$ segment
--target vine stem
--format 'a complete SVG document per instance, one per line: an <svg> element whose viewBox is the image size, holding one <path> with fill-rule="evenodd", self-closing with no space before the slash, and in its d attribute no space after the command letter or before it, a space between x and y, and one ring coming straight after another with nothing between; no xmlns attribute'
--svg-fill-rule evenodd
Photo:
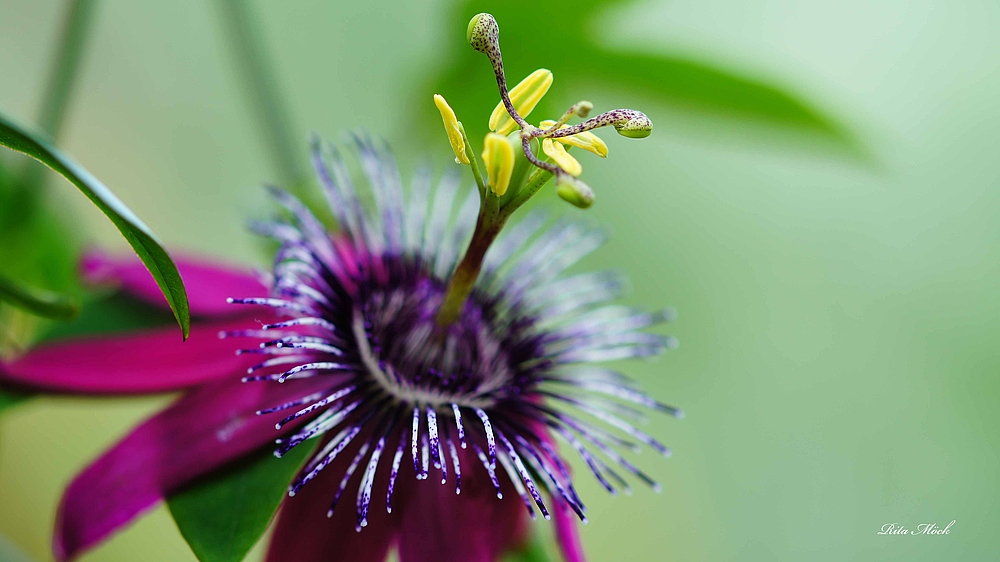
<svg viewBox="0 0 1000 562"><path fill-rule="evenodd" d="M269 145L268 153L280 176L280 182L297 190L306 176L294 149L293 130L290 117L277 86L272 67L265 57L266 53L261 40L258 27L245 1L217 0L217 4L232 54L241 68L254 110L264 129L266 141Z"/></svg>
<svg viewBox="0 0 1000 562"><path fill-rule="evenodd" d="M70 0L54 56L45 85L37 122L39 128L55 139L59 137L65 117L68 105L76 83L80 64L94 16L96 1L92 0ZM46 170L44 166L35 162L28 162L16 183L22 199L19 204L28 204L38 199ZM28 215L24 207L13 205L21 215Z"/></svg>

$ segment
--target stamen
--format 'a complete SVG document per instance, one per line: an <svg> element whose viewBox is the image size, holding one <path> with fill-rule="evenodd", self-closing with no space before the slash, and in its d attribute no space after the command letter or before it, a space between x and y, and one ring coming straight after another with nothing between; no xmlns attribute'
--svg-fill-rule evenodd
<svg viewBox="0 0 1000 562"><path fill-rule="evenodd" d="M326 406L335 401L346 396L355 390L357 387L352 385L344 388L309 406L287 417L276 424L275 429L280 430L286 424L292 421L315 411Z"/></svg>
<svg viewBox="0 0 1000 562"><path fill-rule="evenodd" d="M544 440L540 440L540 444L547 456L555 465L564 479L567 487L573 498L582 511L586 512L586 508L576 490L572 479L568 469L556 450Z"/></svg>
<svg viewBox="0 0 1000 562"><path fill-rule="evenodd" d="M596 460L578 439L568 430L564 427L552 421L548 421L547 424L554 429L561 435L576 449L578 453L583 459L599 482L607 491L613 495L617 495L617 490L606 480L597 464Z"/></svg>
<svg viewBox="0 0 1000 562"><path fill-rule="evenodd" d="M346 487L349 480L358 467L362 459L367 453L371 443L370 440L363 444L347 469L341 481L327 514L328 518L332 516L339 500Z"/></svg>
<svg viewBox="0 0 1000 562"><path fill-rule="evenodd" d="M356 531L359 531L368 524L367 518L375 475L376 469L387 438L383 435L379 440L373 452L368 465L362 479L362 484L358 489L363 491L359 496L358 521Z"/></svg>
<svg viewBox="0 0 1000 562"><path fill-rule="evenodd" d="M477 444L473 443L473 447L476 451L477 455L488 474L495 488L497 497L498 499L502 499L503 497L498 479L495 470L480 447Z"/></svg>
<svg viewBox="0 0 1000 562"><path fill-rule="evenodd" d="M281 373L276 380L280 383L284 383L287 378L294 378L293 375L306 371L338 371L353 370L353 367L344 364L331 362L315 362L300 365Z"/></svg>
<svg viewBox="0 0 1000 562"><path fill-rule="evenodd" d="M322 396L323 392L317 392L299 399L284 403L280 405L269 408L256 411L256 415L263 415L272 413L318 400Z"/></svg>
<svg viewBox="0 0 1000 562"><path fill-rule="evenodd" d="M492 467L495 471L497 457L495 440L493 430L489 419L485 411L480 408L476 408L475 411L482 421L484 426L487 442L491 469Z"/></svg>
<svg viewBox="0 0 1000 562"><path fill-rule="evenodd" d="M568 492L559 479L552 471L545 459L520 435L516 435L515 438L522 448L528 451L529 455L525 457L535 470L536 474L544 474L571 508L578 516L582 522L586 523L587 519L581 506L578 506L572 494Z"/></svg>
<svg viewBox="0 0 1000 562"><path fill-rule="evenodd" d="M461 490L461 470L460 461L457 449L452 441L449 438L446 442L449 448L454 469L456 484L456 495L460 494Z"/></svg>
<svg viewBox="0 0 1000 562"><path fill-rule="evenodd" d="M406 441L401 435L397 449L393 458L392 468L390 474L386 502L387 513L392 513L392 506L391 502L394 490L396 479L398 475L401 462L404 452Z"/></svg>
<svg viewBox="0 0 1000 562"><path fill-rule="evenodd" d="M304 475L297 478L290 487L288 494L291 497L296 495L303 486L313 479L335 459L348 445L361 430L361 425L356 425L348 429L341 440L334 439L327 447L333 446L333 449L326 453L326 456Z"/></svg>
<svg viewBox="0 0 1000 562"><path fill-rule="evenodd" d="M442 469L440 446L436 416L435 410L428 406L426 412L428 424L430 448L430 453L435 468Z"/></svg>
<svg viewBox="0 0 1000 562"><path fill-rule="evenodd" d="M454 412L458 435L462 449L466 449L467 445L465 439L465 434L464 427L462 423L462 418L460 408L457 403L452 403L451 405Z"/></svg>
<svg viewBox="0 0 1000 562"><path fill-rule="evenodd" d="M428 478L429 474L429 451L428 438L427 434L422 434L421 439L421 470L419 478L424 480Z"/></svg>
<svg viewBox="0 0 1000 562"><path fill-rule="evenodd" d="M275 366L293 363L299 363L307 358L303 356L299 355L286 355L284 356L276 357L265 361L247 369L247 374L252 374L257 371L263 369ZM244 378L244 382L248 381Z"/></svg>
<svg viewBox="0 0 1000 562"><path fill-rule="evenodd" d="M419 429L420 415L419 408L415 407L413 411L412 426L412 441L411 439L412 446L411 450L414 466L414 470L418 480L420 478L420 470L418 454Z"/></svg>
<svg viewBox="0 0 1000 562"><path fill-rule="evenodd" d="M311 308L301 304L281 299L273 298L233 298L231 297L226 299L228 303L233 304L260 305L275 308L285 308L299 312L311 316L317 315L320 313Z"/></svg>
<svg viewBox="0 0 1000 562"><path fill-rule="evenodd" d="M507 454L513 462L531 495L546 521L552 519L535 485L533 480L522 462L513 445L502 432L497 431L497 434L506 447Z"/></svg>
<svg viewBox="0 0 1000 562"><path fill-rule="evenodd" d="M526 491L521 479L518 474L505 455L499 455L498 460L508 476L509 481L512 483L533 520L537 520L537 516L533 507L532 500Z"/></svg>
<svg viewBox="0 0 1000 562"><path fill-rule="evenodd" d="M315 421L306 426L299 432L293 435L286 440L277 440L278 445L284 443L282 447L275 451L274 454L277 458L281 458L289 451L303 442L315 436L326 432L334 427L341 422L363 402L359 400L346 406L340 411L331 410L325 413Z"/></svg>

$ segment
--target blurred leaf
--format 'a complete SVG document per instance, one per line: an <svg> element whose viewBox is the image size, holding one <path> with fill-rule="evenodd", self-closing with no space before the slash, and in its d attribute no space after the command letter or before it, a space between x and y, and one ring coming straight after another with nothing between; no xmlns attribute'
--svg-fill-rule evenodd
<svg viewBox="0 0 1000 562"><path fill-rule="evenodd" d="M506 562L556 562L549 555L538 533L534 533L532 537L527 544L520 548L509 553L506 558Z"/></svg>
<svg viewBox="0 0 1000 562"><path fill-rule="evenodd" d="M98 296L85 302L78 317L72 321L56 323L41 337L40 342L90 335L94 335L129 332L166 326L172 321L171 315L164 310L147 304L122 293Z"/></svg>
<svg viewBox="0 0 1000 562"><path fill-rule="evenodd" d="M26 400L31 397L31 394L2 387L0 387L0 415L6 410Z"/></svg>
<svg viewBox="0 0 1000 562"><path fill-rule="evenodd" d="M315 447L318 440L295 447L281 459L275 457L270 449L264 450L198 482L168 499L167 504L180 532L201 562L238 562L242 560L264 532L286 494L289 483Z"/></svg>
<svg viewBox="0 0 1000 562"><path fill-rule="evenodd" d="M34 560L31 558L4 536L0 535L0 561L7 562L31 562Z"/></svg>
<svg viewBox="0 0 1000 562"><path fill-rule="evenodd" d="M856 156L864 156L865 150L847 127L796 94L768 81L706 61L675 54L650 54L607 47L599 43L599 28L602 18L612 11L633 4L636 0L580 0L569 8L563 2L539 2L535 0L510 0L500 3L477 0L459 1L447 28L449 43L459 49L445 58L449 62L431 81L429 91L415 98L428 127L439 127L435 120L436 112L428 109L432 92L442 93L456 109L472 137L485 134L485 118L473 120L468 117L493 109L498 100L495 83L486 58L465 44L465 32L468 21L474 14L485 11L493 14L499 22L508 83L514 84L539 66L549 67L555 74L557 83L598 84L629 89L644 97L730 119L738 119L766 126L788 128L818 135L839 149ZM576 99L560 99L554 90L543 100L533 115L552 117L559 115ZM543 32L547 25L552 25L552 33ZM604 104L597 105L604 109L612 109Z"/></svg>
<svg viewBox="0 0 1000 562"><path fill-rule="evenodd" d="M19 284L12 280L0 275L0 301L4 301L42 317L63 320L71 319L79 314L80 304L70 298L43 290Z"/></svg>
<svg viewBox="0 0 1000 562"><path fill-rule="evenodd" d="M83 56L93 20L96 4L96 0L68 0L66 8L65 17L45 87L38 117L38 126L54 139L58 139ZM30 163L18 183L21 192L20 196L27 201L38 198L44 186L44 167Z"/></svg>
<svg viewBox="0 0 1000 562"><path fill-rule="evenodd" d="M236 62L235 66L245 81L245 91L249 97L256 117L263 133L263 140L268 144L267 151L280 175L281 182L294 193L301 194L300 184L310 176L303 170L301 152L295 149L301 144L293 133L292 120L271 64L267 56L269 52L263 42L263 37L249 3L229 0L218 0L216 4L230 51Z"/></svg>
<svg viewBox="0 0 1000 562"><path fill-rule="evenodd" d="M112 221L136 252L152 275L166 298L182 330L183 338L187 338L190 328L190 316L186 291L176 266L155 236L103 183L74 161L53 147L39 135L30 133L4 116L0 115L0 144L33 157L58 172L76 186Z"/></svg>

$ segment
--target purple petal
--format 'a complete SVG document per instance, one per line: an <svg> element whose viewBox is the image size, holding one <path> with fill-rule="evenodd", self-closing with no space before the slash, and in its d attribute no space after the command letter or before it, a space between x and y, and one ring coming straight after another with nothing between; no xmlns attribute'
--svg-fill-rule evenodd
<svg viewBox="0 0 1000 562"><path fill-rule="evenodd" d="M229 297L267 297L268 291L251 273L235 267L225 266L199 258L188 258L175 261L187 290L191 315L203 317L245 315L252 312L249 308L231 305L225 300ZM89 252L81 261L81 274L87 282L94 284L110 283L118 285L125 291L135 297L154 305L169 309L167 303L156 283L141 261L136 256L124 257L111 257L99 252Z"/></svg>
<svg viewBox="0 0 1000 562"><path fill-rule="evenodd" d="M237 324L194 325L188 342L181 342L174 326L138 334L90 337L42 345L12 363L0 365L0 380L17 385L57 392L112 394L143 393L176 390L231 376L236 380L251 366L260 361L259 356L251 355L236 356L236 349L250 346L247 339L239 338L219 339L219 331L247 328L247 320Z"/></svg>
<svg viewBox="0 0 1000 562"><path fill-rule="evenodd" d="M463 465L471 468L463 473L461 493L456 495L454 486L444 486L433 479L415 482L409 503L405 511L399 541L400 562L494 562L510 549L524 542L527 529L526 513L511 485L505 478L500 480L505 487L503 499L498 499L495 488L474 453L463 449L459 454Z"/></svg>
<svg viewBox="0 0 1000 562"><path fill-rule="evenodd" d="M360 443L369 441L370 433L358 438L308 485L299 493L283 502L267 554L266 562L328 562L332 560L342 560L354 562L383 562L395 541L400 521L407 502L410 486L406 484L415 480L405 463L393 499L393 514L389 514L380 505L369 510L367 518L368 523L360 532L356 530L358 522L356 509L346 502L335 509L331 517L327 517L331 502L350 461L355 457ZM374 490L382 494L388 485L389 467L381 466L375 474ZM353 491L360 482L360 474L355 474L351 480L349 489ZM396 448L395 438L390 444Z"/></svg>
<svg viewBox="0 0 1000 562"><path fill-rule="evenodd" d="M317 381L300 381L285 383L240 383L235 379L200 387L136 428L126 437L76 477L64 493L57 517L53 549L58 561L68 560L93 546L155 505L168 494L179 489L192 480L245 454L273 442L279 433L274 430L275 415L256 415L255 411L317 390Z"/></svg>
<svg viewBox="0 0 1000 562"><path fill-rule="evenodd" d="M557 542L565 562L587 562L579 536L577 526L580 520L564 501L557 501L554 510L555 533Z"/></svg>

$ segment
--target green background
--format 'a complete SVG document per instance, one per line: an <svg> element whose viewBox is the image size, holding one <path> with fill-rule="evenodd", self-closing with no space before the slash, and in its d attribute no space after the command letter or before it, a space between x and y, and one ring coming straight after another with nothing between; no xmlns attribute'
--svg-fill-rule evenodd
<svg viewBox="0 0 1000 562"><path fill-rule="evenodd" d="M600 109L634 105L655 121L654 136L640 143L605 133L611 153L606 162L584 157L585 178L597 193L597 204L586 213L569 208L547 190L538 203L596 221L613 232L612 242L586 263L590 267L619 267L633 279L629 303L676 306L681 316L670 329L682 346L661 359L625 366L652 393L687 410L683 421L654 418L650 428L676 451L670 461L645 453L640 464L665 484L663 493L610 498L587 476L576 479L592 513L583 534L590 560L989 560L1000 550L997 532L998 414L1000 227L1000 34L1000 6L990 1L686 1L622 3L597 12L586 30L599 44L651 53L679 53L775 83L833 115L861 140L871 158L855 159L807 135L658 100L623 83L560 82L560 66L579 65L572 43L558 41L561 21L500 21L500 26L530 26L554 39L529 60L507 60L517 78L540 65L552 69L557 80L549 96L560 106L586 97ZM153 2L102 1L61 145L113 189L169 246L238 263L261 263L262 249L244 230L245 221L268 210L258 183L276 178L211 4L199 1ZM426 89L463 47L466 15L448 1L253 3L303 150L310 130L331 138L360 125L392 141L407 175L424 154L448 163L448 148ZM48 560L51 527L60 492L74 473L168 398L120 400L41 398L7 413L0 426L0 558ZM31 123L61 18L61 2L1 0L0 10L0 109ZM159 508L81 559L86 562L194 560L165 509ZM93 244L127 250L115 229L66 182L51 180L53 204L70 208ZM955 519L948 536L877 536L885 523L945 525ZM463 121L485 120L492 107L455 104Z"/></svg>

